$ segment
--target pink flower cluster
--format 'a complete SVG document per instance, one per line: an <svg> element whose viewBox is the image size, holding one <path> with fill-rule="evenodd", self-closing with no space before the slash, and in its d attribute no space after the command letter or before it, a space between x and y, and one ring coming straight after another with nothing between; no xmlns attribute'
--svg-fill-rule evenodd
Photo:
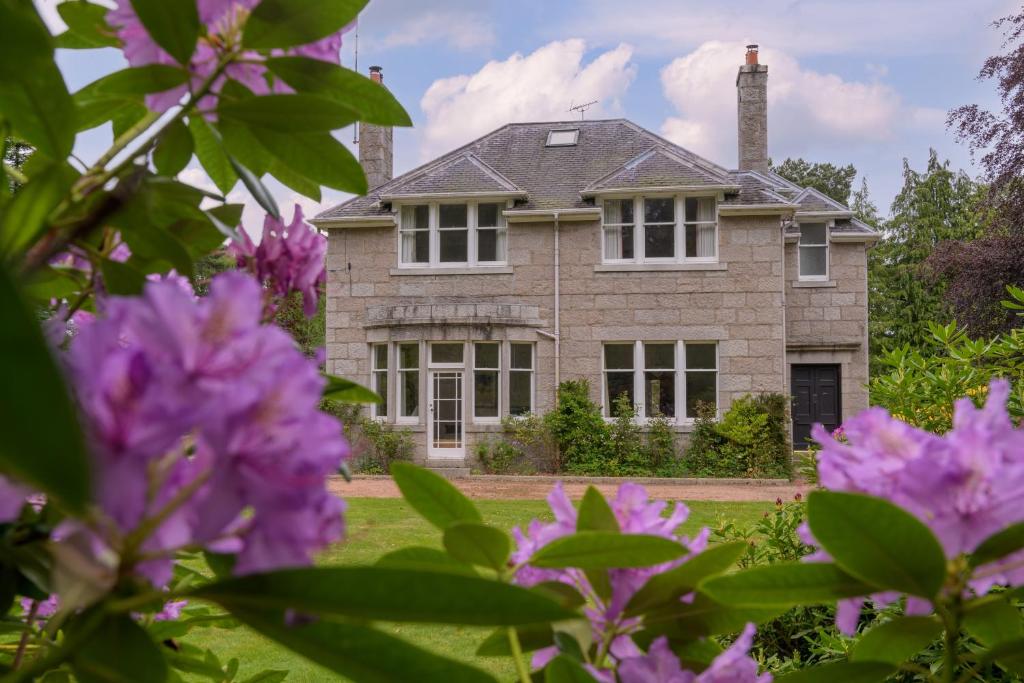
<svg viewBox="0 0 1024 683"><path fill-rule="evenodd" d="M651 645L647 655L623 659L618 668L619 683L770 683L773 679L770 673L759 674L757 663L748 656L755 632L754 624L748 624L734 643L717 657L708 668L699 674L681 668L679 659L671 650L665 637L658 638ZM609 683L614 683L614 678L609 676L605 680Z"/></svg>
<svg viewBox="0 0 1024 683"><path fill-rule="evenodd" d="M884 498L915 515L931 529L951 559L974 551L984 539L1024 519L1024 510L1019 502L1024 499L1024 429L1016 428L1007 414L1006 404L1010 388L1005 380L992 381L986 405L979 410L968 397L956 402L952 430L941 437L899 421L880 408L870 408L844 424L845 442L832 437L818 425L813 436L822 445L818 463L820 484L832 490L862 493ZM995 584L1024 585L1024 553L1018 553L999 564L980 568L971 587L981 595ZM862 600L858 598L840 603L837 622L843 632L854 632ZM925 601L911 598L908 602L908 613L927 613L932 607ZM871 596L876 603L887 603L900 597L889 593ZM802 530L806 542L814 543L808 528ZM810 557L817 560L828 559L823 552Z"/></svg>
<svg viewBox="0 0 1024 683"><path fill-rule="evenodd" d="M88 527L96 542L123 553L127 540L140 527L152 527L138 551L148 559L137 568L157 586L169 581L174 551L189 546L237 554L236 574L309 563L312 552L341 537L343 503L326 490L326 477L336 472L349 451L338 422L317 409L324 380L281 328L262 324L262 288L251 276L233 271L214 278L207 298L196 300L172 281L149 282L142 297L106 299L101 317L83 328L71 342L66 358L74 391L85 417L92 447L95 497L104 522Z"/></svg>
<svg viewBox="0 0 1024 683"><path fill-rule="evenodd" d="M308 318L316 315L319 292L326 280L325 261L328 243L324 236L304 222L301 206L295 205L292 223L288 225L268 214L265 218L261 241L257 246L244 230L240 230L241 243L232 242L228 250L236 257L238 267L251 272L278 297L283 297L294 291L302 292L305 313Z"/></svg>
<svg viewBox="0 0 1024 683"><path fill-rule="evenodd" d="M539 549L558 538L576 533L577 512L559 483L547 498L556 520L548 525L533 519L524 534L517 526L512 532L518 546L511 561L520 566L515 576L515 582L528 587L552 580L574 586L591 604L585 611L591 623L595 642L603 642L612 637L608 655L619 664L619 674L623 683L694 681L709 683L730 680L739 683L760 683L771 679L756 678L757 665L746 656L753 631L741 638L737 647L721 655L716 662L721 670L739 671L734 660L743 659L749 662L753 676L714 678L709 669L696 679L692 672L681 672L678 659L667 650L667 644L656 642L646 656L629 637L642 626L639 617L625 618L624 611L631 598L655 575L676 567L706 548L709 531L706 527L693 539L676 535L676 529L687 519L689 512L685 505L677 503L669 516L664 515L667 505L666 501L649 501L645 488L630 482L621 485L615 498L609 503L622 533L656 535L679 542L689 550L689 554L679 560L651 567L608 570L611 595L604 599L593 589L583 571L576 569L548 569L531 566L528 561ZM536 651L533 660L534 667L542 667L557 654L557 648L551 647ZM592 669L591 673L603 680L615 680L610 671Z"/></svg>
<svg viewBox="0 0 1024 683"><path fill-rule="evenodd" d="M244 85L256 95L293 92L291 88L282 82L271 78L258 51L238 50L246 21L252 9L259 4L259 0L198 0L199 18L205 29L188 64L190 74L189 83L166 91L147 96L147 105L156 112L163 112L178 104L185 93L197 89L214 73L225 54L237 50L238 54L215 80L211 90L217 94L229 78ZM176 61L151 38L128 0L117 0L117 6L108 12L107 20L115 29L123 44L124 54L130 66L135 67L152 64L176 65ZM339 64L342 35L349 27L313 43L286 50L275 50L273 54L303 56ZM215 107L215 95L207 95L199 104L200 108L209 109Z"/></svg>

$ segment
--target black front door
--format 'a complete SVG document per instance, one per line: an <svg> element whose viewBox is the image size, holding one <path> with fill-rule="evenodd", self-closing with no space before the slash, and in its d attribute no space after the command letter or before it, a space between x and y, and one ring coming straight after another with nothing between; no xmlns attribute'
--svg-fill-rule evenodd
<svg viewBox="0 0 1024 683"><path fill-rule="evenodd" d="M795 449L803 449L807 447L812 425L819 422L830 432L841 424L840 385L840 369L838 365L792 365L793 418L793 444Z"/></svg>

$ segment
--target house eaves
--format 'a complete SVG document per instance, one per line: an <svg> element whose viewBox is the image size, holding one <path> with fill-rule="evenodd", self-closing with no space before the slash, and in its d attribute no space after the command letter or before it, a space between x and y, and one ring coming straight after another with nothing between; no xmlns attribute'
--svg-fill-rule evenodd
<svg viewBox="0 0 1024 683"><path fill-rule="evenodd" d="M309 219L310 223L317 227L327 229L360 228L370 228L393 227L397 225L394 215L371 215L369 216L351 216L332 218L315 218Z"/></svg>
<svg viewBox="0 0 1024 683"><path fill-rule="evenodd" d="M597 207L591 208L547 209L505 210L503 214L509 223L526 222L545 222L552 221L557 217L560 222L597 220L601 218L601 209Z"/></svg>
<svg viewBox="0 0 1024 683"><path fill-rule="evenodd" d="M657 193L685 193L708 192L723 192L732 193L737 192L741 189L739 185L731 184L699 184L692 185L645 186L641 188L634 187L610 188L605 188L590 190L584 190L579 194L584 198L591 198L610 197L616 195L635 195L639 192L644 194Z"/></svg>

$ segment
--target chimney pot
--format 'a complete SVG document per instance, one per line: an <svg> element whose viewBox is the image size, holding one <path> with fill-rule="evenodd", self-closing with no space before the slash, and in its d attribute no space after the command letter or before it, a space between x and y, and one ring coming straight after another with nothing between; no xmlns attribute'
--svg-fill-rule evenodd
<svg viewBox="0 0 1024 683"><path fill-rule="evenodd" d="M758 54L759 46L756 44L751 44L746 46L746 50L747 48L745 63L748 65L758 65Z"/></svg>
<svg viewBox="0 0 1024 683"><path fill-rule="evenodd" d="M374 82L381 83L383 82L382 71L382 67L378 66L369 66L369 73L370 77Z"/></svg>

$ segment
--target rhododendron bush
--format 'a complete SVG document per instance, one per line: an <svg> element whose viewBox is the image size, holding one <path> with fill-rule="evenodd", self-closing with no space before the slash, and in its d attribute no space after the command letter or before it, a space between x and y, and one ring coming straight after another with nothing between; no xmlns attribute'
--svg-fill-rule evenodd
<svg viewBox="0 0 1024 683"><path fill-rule="evenodd" d="M0 510L0 681L235 681L240 666L196 645L190 629L247 627L351 680L493 681L491 674L393 636L395 622L492 627L478 647L481 657L512 657L519 682L763 683L771 678L749 654L758 626L795 605L838 603L838 628L857 634L864 604L899 605L899 616L858 636L848 660L786 676L795 680L874 681L898 674L948 681L971 681L996 668L1021 672L1024 637L1017 601L1024 577L1024 434L1006 413L1007 384L991 383L984 408L958 403L950 433L936 437L875 409L847 422L841 442L819 431L821 490L810 495L804 538L819 549L805 561L736 571L744 542L709 544L707 529L683 535L686 506L649 500L643 487L625 483L608 499L592 487L576 505L556 486L549 499L554 521L508 531L486 523L473 503L440 476L407 463L391 471L408 504L438 529L438 544L390 551L374 566L315 567L316 552L344 539L345 503L328 489L328 478L344 472L349 450L338 420L318 410L322 398L369 403L378 398L352 381L323 374L273 320L284 300L301 296L306 314L315 314L324 283L326 240L295 210L288 222L262 182L267 175L316 200L323 185L355 193L367 190L362 170L332 132L357 121L409 126L408 116L386 89L340 66L338 48L363 2L346 0L118 0L110 6L75 0L57 6L68 31L52 37L29 1L0 0L0 126L3 136L33 149L24 168L3 167L0 179ZM57 49L119 48L130 65L71 94L53 61ZM238 269L215 276L199 297L192 285L197 261L226 243ZM224 198L239 182L267 212L259 242L240 227L241 207ZM102 125L113 129L112 146L94 160L71 154L78 133ZM177 179L195 157L220 192L201 190ZM945 646L942 665L925 670L912 658L939 639ZM250 680L281 681L288 672L267 671Z"/></svg>

